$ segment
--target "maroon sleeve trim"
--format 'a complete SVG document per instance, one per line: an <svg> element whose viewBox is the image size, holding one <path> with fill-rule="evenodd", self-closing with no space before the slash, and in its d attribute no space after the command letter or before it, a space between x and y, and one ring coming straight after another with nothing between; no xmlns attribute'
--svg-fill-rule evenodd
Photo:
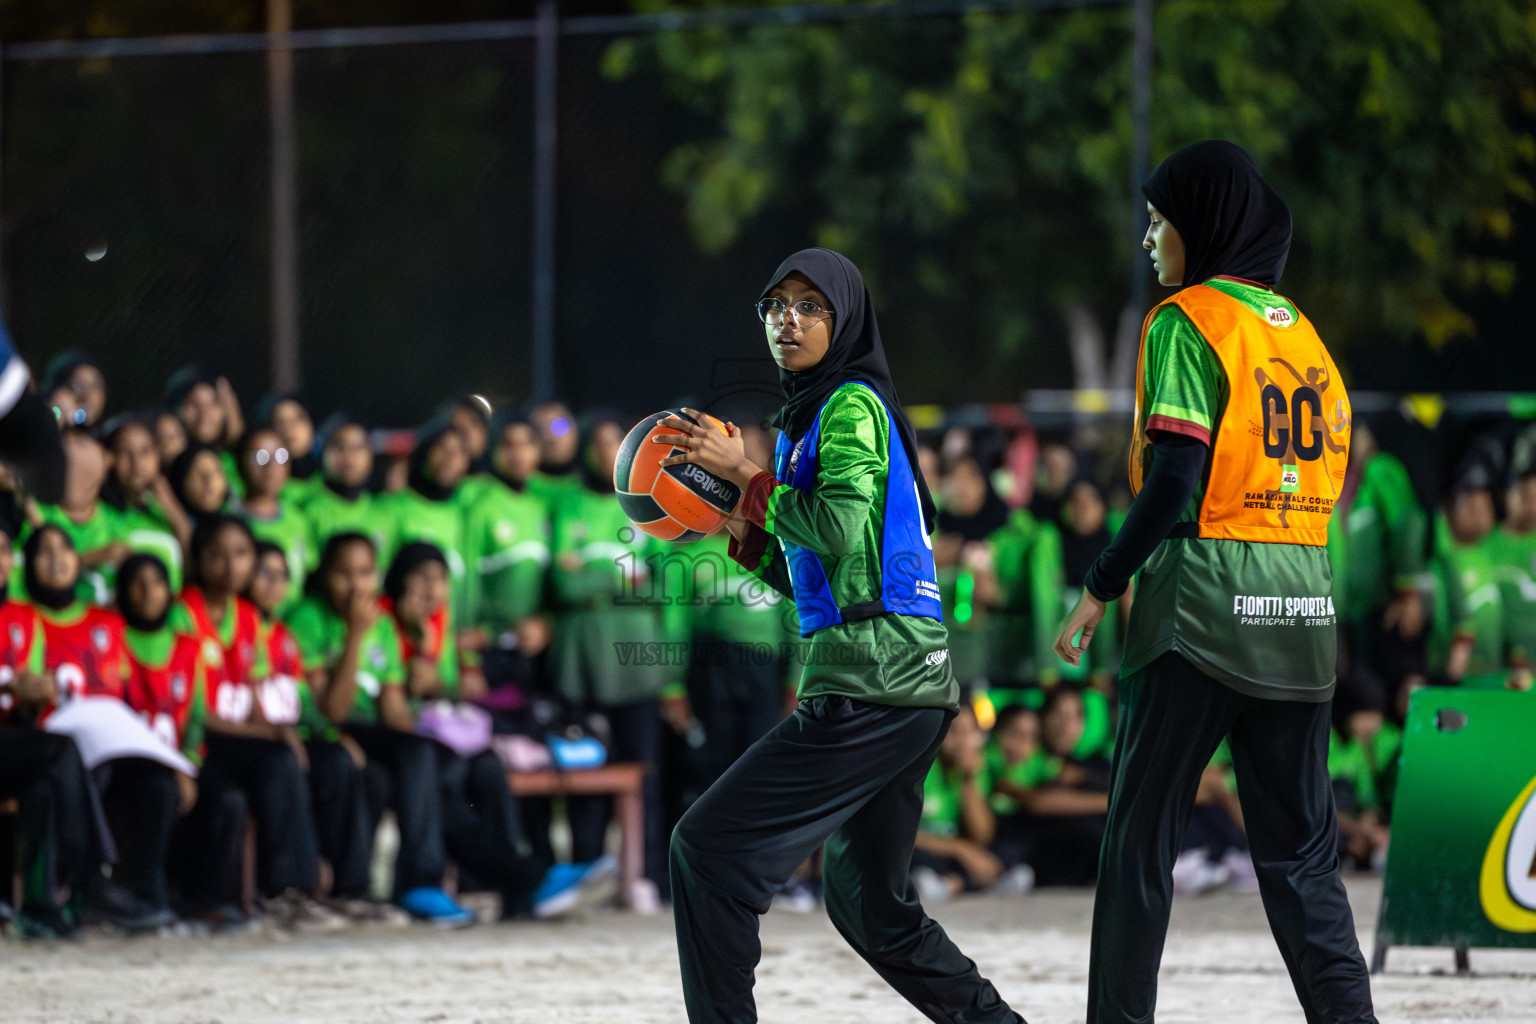
<svg viewBox="0 0 1536 1024"><path fill-rule="evenodd" d="M1146 429L1149 433L1156 431L1185 435L1196 439L1209 446L1211 442L1210 429L1191 422L1161 415L1153 415L1148 418Z"/></svg>
<svg viewBox="0 0 1536 1024"><path fill-rule="evenodd" d="M728 556L751 572L757 570L763 562L770 536L765 530L753 523L749 523L746 542L740 542L732 535L728 547Z"/></svg>
<svg viewBox="0 0 1536 1024"><path fill-rule="evenodd" d="M739 511L741 516L756 526L766 530L766 517L769 498L779 483L773 475L762 470L751 479L741 499Z"/></svg>

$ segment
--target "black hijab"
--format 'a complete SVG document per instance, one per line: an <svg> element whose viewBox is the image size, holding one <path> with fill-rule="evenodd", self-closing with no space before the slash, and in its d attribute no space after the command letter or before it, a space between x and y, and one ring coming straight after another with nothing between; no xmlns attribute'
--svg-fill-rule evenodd
<svg viewBox="0 0 1536 1024"><path fill-rule="evenodd" d="M942 533L957 535L965 541L984 541L993 533L1007 524L1009 509L996 492L987 473L974 460L967 457L965 461L971 461L982 481L984 490L983 502L976 511L968 515L959 514L950 505L940 511L937 518L938 530Z"/></svg>
<svg viewBox="0 0 1536 1024"><path fill-rule="evenodd" d="M435 562L447 569L448 565L443 551L435 545L424 541L415 541L403 545L392 561L384 577L383 586L384 595L397 605L404 592L407 578L417 569L426 564Z"/></svg>
<svg viewBox="0 0 1536 1024"><path fill-rule="evenodd" d="M73 542L62 528L55 524L45 523L31 534L23 546L24 561L23 578L28 598L33 602L55 611L61 611L71 606L77 600L75 586L79 579L78 567L75 579L67 587L55 588L45 586L40 580L37 569L38 557L43 537L51 531L56 532L73 548Z"/></svg>
<svg viewBox="0 0 1536 1024"><path fill-rule="evenodd" d="M257 405L253 425L275 429L275 415L277 407L284 402L291 401L298 405L309 415L308 407L298 392L271 392L264 396ZM315 430L311 450L303 452L290 451L290 472L293 479L307 480L314 474L320 462L317 456L319 431ZM313 416L310 422L313 428Z"/></svg>
<svg viewBox="0 0 1536 1024"><path fill-rule="evenodd" d="M1082 588L1091 567L1112 540L1106 522L1101 522L1097 530L1086 534L1080 533L1066 521L1066 503L1074 489L1079 486L1091 487L1108 512L1107 498L1096 480L1085 476L1080 476L1069 483L1062 496L1059 509L1063 565L1065 580L1069 589L1076 590Z"/></svg>
<svg viewBox="0 0 1536 1024"><path fill-rule="evenodd" d="M324 464L324 454L334 436L343 428L356 426L367 431L361 422L341 412L330 415L317 431L316 449L321 452L321 481L330 492L349 502L355 502L368 488L367 480L357 485L344 485L331 477Z"/></svg>
<svg viewBox="0 0 1536 1024"><path fill-rule="evenodd" d="M462 479L450 487L443 486L430 473L428 463L433 450L452 430L442 421L436 421L418 435L417 443L409 458L408 485L428 501L443 502L451 499Z"/></svg>
<svg viewBox="0 0 1536 1024"><path fill-rule="evenodd" d="M1168 157L1151 174L1141 188L1146 198L1175 228L1183 241L1186 257L1183 287L1199 284L1219 274L1253 281L1271 288L1278 283L1287 260L1293 224L1286 204L1264 181L1250 156L1234 143L1210 139L1187 146Z"/></svg>
<svg viewBox="0 0 1536 1024"><path fill-rule="evenodd" d="M157 633L166 626L174 603L173 594L157 617L149 618L140 613L130 600L129 593L132 582L145 567L157 573L169 589L169 576L164 562L156 555L140 552L126 557L118 568L115 588L117 609L131 628L144 633Z"/></svg>
<svg viewBox="0 0 1536 1024"><path fill-rule="evenodd" d="M822 405L833 392L848 381L861 381L877 392L889 409L919 489L925 528L931 533L936 522L936 509L918 460L915 433L899 402L882 346L873 305L860 272L849 259L827 248L810 248L795 253L780 265L759 298L766 298L789 274L798 272L826 295L834 313L832 337L826 354L817 365L801 373L778 370L786 402L772 423L797 442L811 427Z"/></svg>
<svg viewBox="0 0 1536 1024"><path fill-rule="evenodd" d="M488 448L482 461L484 471L488 471L515 493L525 493L529 480L516 481L507 475L497 461L496 454L501 438L506 430L517 425L525 426L534 433L536 443L538 438L537 426L521 411L508 407L497 412L492 418Z"/></svg>
<svg viewBox="0 0 1536 1024"><path fill-rule="evenodd" d="M600 426L611 423L623 434L629 429L626 425L628 420L624 413L610 407L597 407L586 411L580 417L579 424L581 443L577 462L579 466L582 481L587 488L598 494L612 494L615 490L612 471L605 474L599 473L592 465L592 448L595 434Z"/></svg>
<svg viewBox="0 0 1536 1024"><path fill-rule="evenodd" d="M195 521L209 514L194 509L189 502L186 489L186 483L195 462L199 456L205 452L209 453L219 462L222 472L227 472L217 449L212 446L189 439L189 444L170 464L165 471L166 478L176 498L191 519Z"/></svg>

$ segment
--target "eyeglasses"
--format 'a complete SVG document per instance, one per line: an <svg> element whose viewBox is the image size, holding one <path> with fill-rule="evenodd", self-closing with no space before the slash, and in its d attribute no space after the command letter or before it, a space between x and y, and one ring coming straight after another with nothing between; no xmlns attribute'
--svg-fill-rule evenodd
<svg viewBox="0 0 1536 1024"><path fill-rule="evenodd" d="M260 448L250 453L249 458L252 463L257 466L265 466L271 463L282 465L287 463L289 459L289 454L286 448L279 447L275 449Z"/></svg>
<svg viewBox="0 0 1536 1024"><path fill-rule="evenodd" d="M756 305L757 315L763 323L770 325L782 324L787 312L797 328L808 329L823 320L834 316L833 312L825 309L808 300L800 300L789 307L779 298L767 298L759 301Z"/></svg>

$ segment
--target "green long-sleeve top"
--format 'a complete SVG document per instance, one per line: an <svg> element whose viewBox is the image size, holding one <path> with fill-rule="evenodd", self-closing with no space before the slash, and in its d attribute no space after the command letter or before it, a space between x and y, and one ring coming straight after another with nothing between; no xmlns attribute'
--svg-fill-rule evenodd
<svg viewBox="0 0 1536 1024"><path fill-rule="evenodd" d="M464 515L464 539L467 568L467 596L464 623L498 636L542 608L546 581L551 562L551 520L548 502L530 492L517 493L495 477L481 476L468 479L461 486Z"/></svg>
<svg viewBox="0 0 1536 1024"><path fill-rule="evenodd" d="M1340 614L1349 620L1363 616L1384 605L1400 590L1410 590L1420 585L1426 566L1426 536L1429 520L1414 491L1406 468L1396 456L1381 452L1372 456L1363 467L1360 486L1344 518L1344 575L1335 587L1336 606L1342 602Z"/></svg>
<svg viewBox="0 0 1536 1024"><path fill-rule="evenodd" d="M684 644L670 634L662 618L669 596L654 578L667 552L666 544L639 531L627 520L614 495L583 487L566 494L557 507L553 531L552 588L558 612L551 655L561 693L581 707L630 703L657 697L668 683L680 684L686 664Z"/></svg>
<svg viewBox="0 0 1536 1024"><path fill-rule="evenodd" d="M689 544L675 545L660 566L656 582L672 602L662 610L668 635L688 640L687 659L710 658L717 664L735 664L748 656L765 665L775 658L784 659L787 686L797 684L803 663L797 613L794 603L729 557L730 534L725 530Z"/></svg>
<svg viewBox="0 0 1536 1024"><path fill-rule="evenodd" d="M365 492L354 498L346 498L322 482L311 487L299 506L309 525L308 549L310 562L309 571L315 570L329 538L342 532L358 532L370 538L381 558L379 565L381 574L386 566L382 557L390 541L393 523L386 509L381 509L375 496Z"/></svg>
<svg viewBox="0 0 1536 1024"><path fill-rule="evenodd" d="M1428 657L1431 671L1443 674L1453 642L1470 640L1473 646L1463 684L1501 686L1508 661L1504 636L1504 619L1499 578L1488 537L1475 544L1459 544L1453 537L1442 515L1435 522L1435 554L1431 567L1434 578L1434 613L1428 640Z"/></svg>
<svg viewBox="0 0 1536 1024"><path fill-rule="evenodd" d="M1006 524L988 537L999 591L993 618L990 676L1001 684L1035 681L1048 685L1060 679L1062 665L1054 650L1055 633L1063 614L1065 588L1061 537L1053 525L1042 523L1024 509L1013 510Z"/></svg>
<svg viewBox="0 0 1536 1024"><path fill-rule="evenodd" d="M462 483L446 500L431 500L409 487L382 495L375 499L375 506L388 526L388 541L379 554L379 567L381 576L386 572L396 553L407 543L422 542L433 544L443 552L448 566L450 581L450 606L456 622L464 622L468 599L468 567L466 558L464 489Z"/></svg>
<svg viewBox="0 0 1536 1024"><path fill-rule="evenodd" d="M1536 530L1521 534L1512 532L1505 526L1499 526L1487 541L1498 575L1503 606L1505 638L1509 648L1511 664L1528 668L1536 658Z"/></svg>
<svg viewBox="0 0 1536 1024"><path fill-rule="evenodd" d="M889 415L878 397L865 386L845 383L822 406L815 483L809 492L782 484L771 473L761 472L748 485L739 510L752 526L745 544L731 543L731 556L782 594L793 593L783 552L769 541L770 536L817 552L838 607L877 600L882 590L881 549L891 436ZM943 623L927 617L887 613L862 621L832 625L813 634L805 648L806 664L799 691L802 699L823 695L839 695L881 705L958 708L959 689L948 659L947 634Z"/></svg>
<svg viewBox="0 0 1536 1024"><path fill-rule="evenodd" d="M281 616L296 605L303 593L307 573L317 557L311 550L311 523L295 504L284 498L279 498L279 514L270 518L259 516L240 506L235 513L247 523L256 539L274 544L283 551L290 578L288 595L277 613Z"/></svg>

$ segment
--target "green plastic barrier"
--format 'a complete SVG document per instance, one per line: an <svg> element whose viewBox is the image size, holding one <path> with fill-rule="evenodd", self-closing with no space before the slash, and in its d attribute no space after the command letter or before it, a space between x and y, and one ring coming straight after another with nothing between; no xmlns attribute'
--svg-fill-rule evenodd
<svg viewBox="0 0 1536 1024"><path fill-rule="evenodd" d="M1457 969L1467 971L1469 947L1536 947L1536 694L1431 687L1413 694L1406 725L1372 971L1381 971L1391 946L1443 946L1455 949Z"/></svg>

